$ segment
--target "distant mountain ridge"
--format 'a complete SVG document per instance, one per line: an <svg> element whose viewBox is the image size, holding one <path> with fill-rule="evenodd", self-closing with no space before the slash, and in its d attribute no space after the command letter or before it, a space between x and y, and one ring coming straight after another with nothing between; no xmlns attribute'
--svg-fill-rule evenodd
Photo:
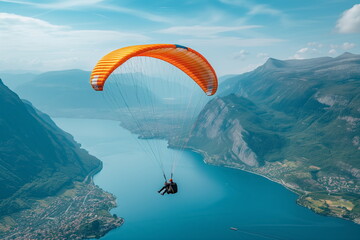
<svg viewBox="0 0 360 240"><path fill-rule="evenodd" d="M220 85L218 98L213 100L204 108L190 137L189 147L206 153L207 161L216 164L239 168L262 174L287 186L301 195L300 203L321 213L339 216L360 222L360 55L345 53L335 58L328 57L300 60L279 60L270 58L266 63L251 72L229 78ZM338 203L342 199L353 207L347 207ZM334 206L327 206L325 199L335 202ZM334 198L327 194L332 193Z"/></svg>
<svg viewBox="0 0 360 240"><path fill-rule="evenodd" d="M94 169L101 167L101 162L96 158L88 154L85 150L81 149L79 144L75 142L72 136L59 129L51 119L46 115L33 108L28 102L21 101L19 97L5 86L0 80L0 154L0 180L1 184L0 193L0 216L6 215L27 208L31 205L31 199L44 197L55 194L65 187L70 187L73 181L81 181Z"/></svg>
<svg viewBox="0 0 360 240"><path fill-rule="evenodd" d="M18 86L33 80L38 74L34 73L24 72L25 73L13 72L0 72L0 77L5 85L9 88L13 90Z"/></svg>
<svg viewBox="0 0 360 240"><path fill-rule="evenodd" d="M75 117L90 116L94 117L96 114L102 118L112 118L111 113L119 107L126 107L119 93L121 89L121 93L126 98L128 106L133 107L152 105L162 105L166 99L181 97L181 92L187 92L186 86L173 82L169 82L163 79L158 79L138 73L118 74L114 73L107 81L103 92L98 92L93 90L89 81L91 72L76 69L68 70L47 72L34 76L32 80L19 84L12 83L17 87L13 90L22 98L28 100L42 111L54 116L66 116ZM162 86L166 86L171 85L174 90L170 91Z"/></svg>

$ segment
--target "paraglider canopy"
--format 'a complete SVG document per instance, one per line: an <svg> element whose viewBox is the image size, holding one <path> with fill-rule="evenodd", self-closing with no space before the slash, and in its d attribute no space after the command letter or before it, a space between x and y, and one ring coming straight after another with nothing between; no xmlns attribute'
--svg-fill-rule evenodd
<svg viewBox="0 0 360 240"><path fill-rule="evenodd" d="M164 161L171 161L171 179L176 165L176 155L179 151L174 151L173 156L164 156L160 147L161 142L149 140L155 137L170 136L174 139L180 149L184 149L186 145L191 126L200 110L199 106L208 102L203 99L216 93L218 86L218 81L215 71L206 59L199 53L191 48L174 44L149 44L129 46L115 50L102 57L95 66L91 74L90 83L94 90L101 91L110 104L115 105L111 114L119 114L119 118L123 125L140 135L142 139L137 142L147 155L158 163L165 181L166 179ZM177 193L177 184L170 179L168 193Z"/></svg>
<svg viewBox="0 0 360 240"><path fill-rule="evenodd" d="M117 68L131 58L136 57L150 57L159 59L167 62L175 66L184 72L199 85L202 90L209 96L210 96L216 93L218 85L217 77L215 71L209 63L201 54L190 48L174 44L150 44L146 45L137 45L121 48L111 52L103 57L94 68L92 72L90 82L95 91L102 91L104 87L105 82L111 73Z"/></svg>

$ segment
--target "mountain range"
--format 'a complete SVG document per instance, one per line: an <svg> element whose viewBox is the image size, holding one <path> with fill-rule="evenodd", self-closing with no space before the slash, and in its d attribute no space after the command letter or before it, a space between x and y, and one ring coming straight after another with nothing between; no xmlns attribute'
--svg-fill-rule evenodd
<svg viewBox="0 0 360 240"><path fill-rule="evenodd" d="M220 85L217 97L208 103L199 116L188 142L189 147L203 153L209 163L243 169L263 175L286 186L300 195L299 203L323 214L343 217L359 222L360 216L360 55L346 53L336 58L327 57L301 60L279 60L271 58L263 65L251 72L229 78Z"/></svg>
<svg viewBox="0 0 360 240"><path fill-rule="evenodd" d="M22 80L24 75L6 75L6 82L12 85L14 90L22 99L26 99L30 101L39 109L53 116L89 117L108 118L114 118L114 112L120 108L133 107L142 107L164 106L165 103L176 103L176 99L181 99L184 92L189 92L185 84L180 84L175 81L170 81L154 77L146 76L141 73L125 73L119 74L113 73L106 82L104 91L100 92L94 91L89 82L90 76L90 72L76 69L71 70L55 71L42 73L42 74L27 76L27 81ZM173 91L169 91L165 86L170 86ZM127 100L125 105L123 98Z"/></svg>

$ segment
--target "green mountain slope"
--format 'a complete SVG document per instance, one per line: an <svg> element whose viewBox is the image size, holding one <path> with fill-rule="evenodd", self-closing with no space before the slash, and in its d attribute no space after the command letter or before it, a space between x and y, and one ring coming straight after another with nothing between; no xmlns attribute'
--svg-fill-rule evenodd
<svg viewBox="0 0 360 240"><path fill-rule="evenodd" d="M322 58L303 60L289 60L285 61L270 59L262 66L251 72L229 78L221 84L218 98L211 101L204 109L200 115L189 142L189 147L208 153L208 162L244 169L264 175L287 186L302 195L299 202L321 213L359 220L360 214L360 73L360 55L346 53L336 58Z"/></svg>
<svg viewBox="0 0 360 240"><path fill-rule="evenodd" d="M0 193L0 215L6 215L29 207L31 203L30 199L40 198L55 194L64 188L71 186L73 181L82 181L92 170L101 166L99 160L89 154L84 150L73 140L72 136L62 131L53 123L49 117L39 112L28 103L21 101L17 95L11 91L0 81L0 126L1 130L0 135L0 180L1 184Z"/></svg>

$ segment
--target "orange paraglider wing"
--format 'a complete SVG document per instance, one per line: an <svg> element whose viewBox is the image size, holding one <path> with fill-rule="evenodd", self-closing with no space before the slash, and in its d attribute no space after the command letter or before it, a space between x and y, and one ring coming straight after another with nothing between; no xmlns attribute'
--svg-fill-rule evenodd
<svg viewBox="0 0 360 240"><path fill-rule="evenodd" d="M215 71L206 59L201 54L190 48L173 44L149 44L147 45L138 45L126 47L113 51L106 55L97 63L92 72L90 82L93 88L97 91L102 91L104 87L105 82L110 74L116 69L132 57L151 57L163 60L175 66L180 69L196 82L207 95L212 95L216 93L218 85L217 77Z"/></svg>

